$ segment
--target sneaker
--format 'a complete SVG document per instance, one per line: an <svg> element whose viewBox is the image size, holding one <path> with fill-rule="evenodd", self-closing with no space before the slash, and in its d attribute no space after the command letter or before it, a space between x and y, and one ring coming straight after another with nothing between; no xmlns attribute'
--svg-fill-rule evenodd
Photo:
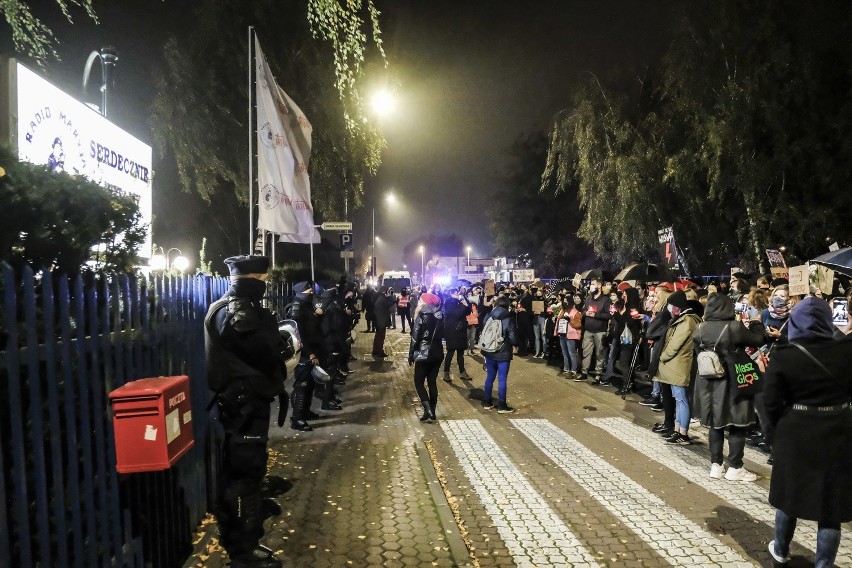
<svg viewBox="0 0 852 568"><path fill-rule="evenodd" d="M452 375L448 372L444 372L443 375L443 380L448 383L452 381L451 376Z"/></svg>
<svg viewBox="0 0 852 568"><path fill-rule="evenodd" d="M747 481L749 482L754 481L758 478L756 474L747 470L743 467L737 468L732 468L732 467L727 470L724 477L726 480L737 481Z"/></svg>
<svg viewBox="0 0 852 568"><path fill-rule="evenodd" d="M688 435L683 434L675 432L674 434L664 440L667 444L686 445L690 445L692 442Z"/></svg>
<svg viewBox="0 0 852 568"><path fill-rule="evenodd" d="M459 377L463 380L469 380L467 381L473 380L473 377L469 375L466 371L461 371Z"/></svg>
<svg viewBox="0 0 852 568"><path fill-rule="evenodd" d="M482 403L482 408L485 410L489 410L494 408L493 404L492 399L483 399L481 405Z"/></svg>
<svg viewBox="0 0 852 568"><path fill-rule="evenodd" d="M559 375L563 375L569 372L565 369L563 368L559 370L557 374Z"/></svg>
<svg viewBox="0 0 852 568"><path fill-rule="evenodd" d="M652 432L659 433L663 432L664 431L671 431L673 428L673 426L665 423L655 423L653 427L652 428Z"/></svg>
<svg viewBox="0 0 852 568"><path fill-rule="evenodd" d="M612 383L608 380L602 380L600 378L591 383L593 387L594 386L608 386Z"/></svg>
<svg viewBox="0 0 852 568"><path fill-rule="evenodd" d="M673 427L669 427L671 428L661 430L657 433L665 440L669 439L668 438L677 434Z"/></svg>
<svg viewBox="0 0 852 568"><path fill-rule="evenodd" d="M775 540L772 540L768 545L768 550L774 561L781 564L786 564L791 558L789 554L783 557L776 552L775 544Z"/></svg>
<svg viewBox="0 0 852 568"><path fill-rule="evenodd" d="M662 412L663 410L663 406L661 402L657 402L656 404L651 407L651 410L655 412Z"/></svg>
<svg viewBox="0 0 852 568"><path fill-rule="evenodd" d="M709 477L713 479L722 479L724 472L724 468L723 464L712 463L711 465Z"/></svg>
<svg viewBox="0 0 852 568"><path fill-rule="evenodd" d="M514 408L510 407L506 402L499 402L498 405L498 413L512 413L514 412Z"/></svg>
<svg viewBox="0 0 852 568"><path fill-rule="evenodd" d="M655 396L648 396L643 400L639 402L640 405L647 406L654 406L659 403L660 403L660 398Z"/></svg>
<svg viewBox="0 0 852 568"><path fill-rule="evenodd" d="M576 375L572 379L576 382L584 382L588 379L587 378L585 374L575 374Z"/></svg>

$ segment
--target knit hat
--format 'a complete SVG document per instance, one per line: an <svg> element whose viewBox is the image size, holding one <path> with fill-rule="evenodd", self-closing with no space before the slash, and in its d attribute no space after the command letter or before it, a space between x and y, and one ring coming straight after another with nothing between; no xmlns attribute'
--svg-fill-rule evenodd
<svg viewBox="0 0 852 568"><path fill-rule="evenodd" d="M436 295L428 292L420 295L420 301L427 305L437 306L440 305L440 298Z"/></svg>
<svg viewBox="0 0 852 568"><path fill-rule="evenodd" d="M241 255L227 258L223 261L228 267L231 276L236 276L252 274L267 274L270 263L266 256L256 255Z"/></svg>
<svg viewBox="0 0 852 568"><path fill-rule="evenodd" d="M683 310L687 309L689 306L688 300L684 292L681 290L673 293L668 297L667 302L671 305Z"/></svg>

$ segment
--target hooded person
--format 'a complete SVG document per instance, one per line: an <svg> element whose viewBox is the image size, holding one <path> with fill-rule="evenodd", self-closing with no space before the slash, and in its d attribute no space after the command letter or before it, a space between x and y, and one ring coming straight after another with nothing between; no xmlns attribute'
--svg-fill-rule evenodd
<svg viewBox="0 0 852 568"><path fill-rule="evenodd" d="M757 476L743 467L743 460L746 432L756 421L754 400L738 398L725 372L721 377L701 375L701 365L695 381L693 415L699 419L702 425L709 429L709 445L711 457L710 477L716 479L724 478L730 480L753 481ZM735 349L748 347L757 348L763 344L764 329L759 319L744 322L736 319L734 302L726 295L714 293L708 295L703 320L694 331L693 338L696 353L711 351L716 353L722 365L731 360ZM723 462L723 447L726 430L728 434L729 448L726 473Z"/></svg>
<svg viewBox="0 0 852 568"><path fill-rule="evenodd" d="M691 440L688 436L689 423L691 415L687 390L691 381L694 352L692 336L701 319L692 310L684 291L677 291L668 296L667 309L673 318L664 337L657 374L657 379L660 383L669 385L671 394L674 401L673 409L670 401L664 399L665 422L674 424L673 429L664 438L665 442L672 444L690 444ZM662 396L666 397L665 389Z"/></svg>
<svg viewBox="0 0 852 568"><path fill-rule="evenodd" d="M410 366L414 365L414 385L423 409L423 414L419 421L432 423L436 419L435 411L438 398L437 381L437 376L444 357L442 342L444 334L444 321L440 299L432 293L423 293L420 298L420 309L412 324L408 360Z"/></svg>
<svg viewBox="0 0 852 568"><path fill-rule="evenodd" d="M621 368L628 372L629 360L634 348L639 340L644 315L639 290L628 285L619 287L621 298L617 304L617 308L613 314L614 327L616 335L613 339L605 372L601 379L592 383L597 386L601 385L606 386L610 384L615 375L615 363L620 361Z"/></svg>
<svg viewBox="0 0 852 568"><path fill-rule="evenodd" d="M789 317L788 344L779 346L775 349L764 379L763 399L767 413L774 427L773 470L770 482L769 501L776 508L775 539L768 545L773 558L782 563L787 558L797 519L808 519L818 522L816 545L816 566L833 566L840 540L840 523L852 521L852 454L852 409L850 403L852 380L849 370L849 362L852 358L852 338L834 339L832 312L827 302L817 297L806 297L792 308Z"/></svg>
<svg viewBox="0 0 852 568"><path fill-rule="evenodd" d="M258 543L264 532L261 493L267 466L266 446L270 421L270 401L284 392L285 367L281 357L283 345L276 318L260 304L265 292L269 261L265 256L235 256L225 260L231 279L231 286L224 296L210 306L204 323L208 378L211 389L215 391L221 424L224 430L223 461L218 482L217 509L221 543L231 558L231 565L237 567L275 568L281 565L270 550Z"/></svg>

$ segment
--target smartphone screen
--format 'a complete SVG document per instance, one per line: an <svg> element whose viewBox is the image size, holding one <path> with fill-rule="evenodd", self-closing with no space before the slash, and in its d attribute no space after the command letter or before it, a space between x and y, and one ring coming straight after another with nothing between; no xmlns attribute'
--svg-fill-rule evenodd
<svg viewBox="0 0 852 568"><path fill-rule="evenodd" d="M740 313L741 313L745 312L747 307L746 303L742 302L736 302L734 308L735 306L735 312Z"/></svg>
<svg viewBox="0 0 852 568"><path fill-rule="evenodd" d="M849 322L847 308L847 299L835 299L833 302L833 324L838 327L843 327L847 326Z"/></svg>

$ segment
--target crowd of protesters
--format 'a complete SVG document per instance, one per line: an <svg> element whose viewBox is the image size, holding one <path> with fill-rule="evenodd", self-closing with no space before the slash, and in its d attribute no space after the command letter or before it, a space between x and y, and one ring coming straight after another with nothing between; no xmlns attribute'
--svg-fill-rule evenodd
<svg viewBox="0 0 852 568"><path fill-rule="evenodd" d="M852 452L852 384L847 367L852 351L851 287L835 286L833 298L812 287L807 295L791 295L787 282L761 277L753 281L741 276L700 285L686 280L648 284L640 281L606 282L599 278L581 282L500 284L402 289L360 287L344 281L324 288L311 281L295 285L296 301L284 312L296 322L301 342L300 359L293 372L291 428L309 433L319 414L311 410L311 399L319 397L321 411L339 411L343 404L336 387L347 382L356 326L363 312L368 333L373 333L371 356L383 359L388 328L410 335L408 362L413 368L413 382L423 409L421 423L437 420L438 376L452 383L455 360L459 380L471 381L466 359L480 355L485 373L481 408L505 414L515 411L508 403L509 372L514 356L541 361L556 367L555 378L602 387L613 385L624 395L637 377L651 390L639 403L663 414L652 428L666 445L690 445L690 429L698 424L708 429L711 479L752 482L758 476L744 468L743 459L747 443L765 452L773 469L769 500L777 509L775 538L768 546L775 561L786 562L798 518L818 521L817 566L831 566L840 542L840 524L852 520ZM225 517L229 547L244 566L277 566L269 551L258 546L260 512L255 508L244 515L238 506L231 522ZM262 292L264 257L235 257L231 265L235 287L230 296L232 302ZM760 387L745 395L731 378L742 357L760 376ZM225 318L239 333L245 323ZM227 412L228 390L219 396ZM728 441L727 461L723 455L725 437ZM268 406L259 419L268 422ZM249 491L257 505L258 489Z"/></svg>
<svg viewBox="0 0 852 568"><path fill-rule="evenodd" d="M852 520L852 452L852 385L846 365L852 353L852 287L836 282L833 296L811 287L808 294L791 295L787 281L761 277L752 281L741 275L700 285L686 280L648 284L640 281L551 284L540 282L498 286L490 296L481 287L420 290L408 360L415 368L415 383L424 408L423 422L436 420L437 376L443 359L444 380L451 381L451 362L455 354L461 379L470 380L464 368L464 354L473 355L480 349L486 371L482 408L491 410L493 382L498 381L498 412L513 412L506 399L509 364L513 355L557 363L559 376L601 388L615 383L623 394L628 380L640 375L652 390L640 403L662 413L663 419L652 427L665 445L691 445L690 426L707 427L710 456L709 478L744 483L758 478L742 464L746 443L764 451L773 467L769 502L776 507L776 533L768 549L776 561L785 563L798 518L818 521L817 566L832 566L840 542L840 523ZM488 321L499 320L500 349L486 351ZM730 377L746 367L751 370L741 384ZM446 357L440 347L442 334L447 348ZM726 435L728 440L727 461L723 454Z"/></svg>

